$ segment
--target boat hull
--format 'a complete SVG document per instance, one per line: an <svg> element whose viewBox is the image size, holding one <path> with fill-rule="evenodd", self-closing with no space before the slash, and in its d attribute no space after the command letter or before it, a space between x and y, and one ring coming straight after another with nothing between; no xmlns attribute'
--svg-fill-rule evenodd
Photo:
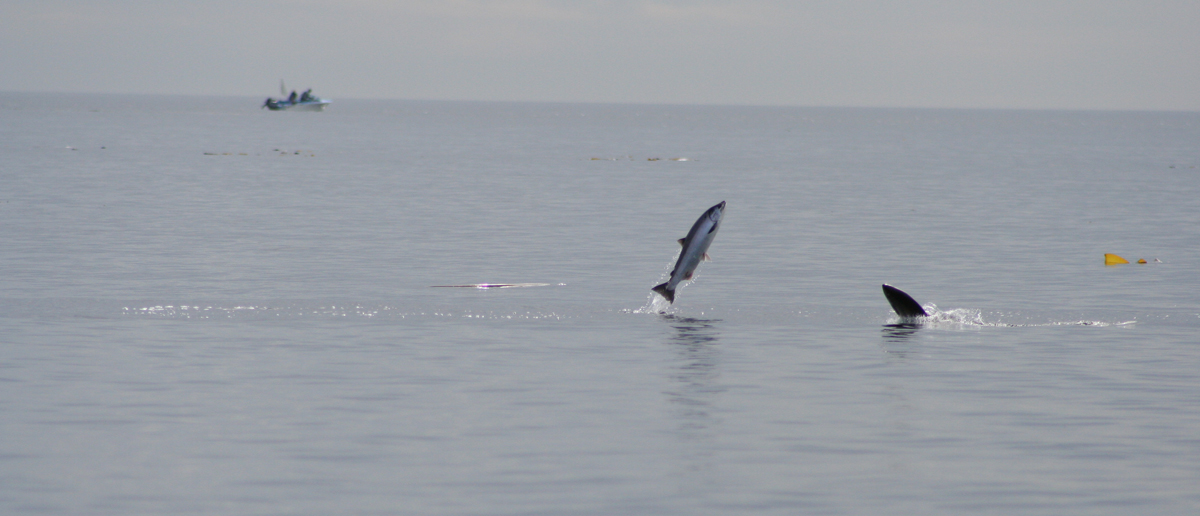
<svg viewBox="0 0 1200 516"><path fill-rule="evenodd" d="M332 101L328 99L317 100L293 103L281 102L267 102L264 106L273 111L281 111L285 110L300 111L323 111Z"/></svg>
<svg viewBox="0 0 1200 516"><path fill-rule="evenodd" d="M286 109L296 111L323 111L330 102L330 100L323 99L319 101L305 102L297 103Z"/></svg>

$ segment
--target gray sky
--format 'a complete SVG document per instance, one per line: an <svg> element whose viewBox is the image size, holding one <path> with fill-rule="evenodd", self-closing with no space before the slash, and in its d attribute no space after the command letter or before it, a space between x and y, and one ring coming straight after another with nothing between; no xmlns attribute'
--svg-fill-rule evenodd
<svg viewBox="0 0 1200 516"><path fill-rule="evenodd" d="M0 90L277 96L281 78L293 89L313 88L317 96L357 98L918 107L1200 110L1200 0L916 0L811 1L541 0L236 0L5 0L0 3Z"/></svg>

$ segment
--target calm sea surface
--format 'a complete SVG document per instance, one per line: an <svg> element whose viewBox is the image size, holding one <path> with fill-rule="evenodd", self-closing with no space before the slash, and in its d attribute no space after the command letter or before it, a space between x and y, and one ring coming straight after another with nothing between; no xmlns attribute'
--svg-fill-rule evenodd
<svg viewBox="0 0 1200 516"><path fill-rule="evenodd" d="M0 513L66 515L214 514L647 515L742 514L1198 514L1200 501L1200 113L843 109L336 100L325 113L268 112L253 98L6 94L0 102ZM681 238L704 210L724 199L729 205L707 262L664 315L648 290L670 271ZM899 327L879 287L884 282L908 291L934 314L919 327ZM479 283L539 283L522 289L430 288ZM1105 267L1104 252L1151 262Z"/></svg>

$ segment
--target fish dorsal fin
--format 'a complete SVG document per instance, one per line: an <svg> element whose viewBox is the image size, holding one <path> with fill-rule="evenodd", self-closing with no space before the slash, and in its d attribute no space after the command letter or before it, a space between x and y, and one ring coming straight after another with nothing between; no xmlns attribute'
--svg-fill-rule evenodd
<svg viewBox="0 0 1200 516"><path fill-rule="evenodd" d="M686 241L686 238L681 238L676 241L682 246L684 246Z"/></svg>
<svg viewBox="0 0 1200 516"><path fill-rule="evenodd" d="M914 300L910 295L885 283L882 287L885 296L898 316L904 318L908 318L920 316L928 316L919 303Z"/></svg>
<svg viewBox="0 0 1200 516"><path fill-rule="evenodd" d="M1107 253L1103 256L1105 256L1105 265L1129 264L1129 262L1124 258L1114 254Z"/></svg>
<svg viewBox="0 0 1200 516"><path fill-rule="evenodd" d="M707 261L712 261L710 257L707 253L704 253L702 256L702 261L709 262Z"/></svg>

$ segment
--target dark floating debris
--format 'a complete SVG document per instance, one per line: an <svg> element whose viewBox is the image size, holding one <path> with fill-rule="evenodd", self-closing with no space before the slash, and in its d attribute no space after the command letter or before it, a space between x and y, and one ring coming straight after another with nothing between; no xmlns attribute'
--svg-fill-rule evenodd
<svg viewBox="0 0 1200 516"><path fill-rule="evenodd" d="M550 286L550 283L527 283L499 284L482 283L478 284L446 285L434 285L429 288L475 288L480 289L503 288L516 288L531 287Z"/></svg>
<svg viewBox="0 0 1200 516"><path fill-rule="evenodd" d="M587 159L594 161L616 161L623 160L636 161L641 159L632 157L634 156L614 157L598 157L594 156ZM677 161L682 162L691 161L695 161L694 159L686 157L674 157L670 158L650 157L645 159L648 161Z"/></svg>
<svg viewBox="0 0 1200 516"><path fill-rule="evenodd" d="M277 149L273 149L273 152L277 152L279 156L304 155L311 157L315 157L315 151L302 150L292 151ZM203 155L214 156L229 156L234 155L243 156L247 156L250 154L246 152L204 152ZM256 156L260 156L263 154L256 154Z"/></svg>

